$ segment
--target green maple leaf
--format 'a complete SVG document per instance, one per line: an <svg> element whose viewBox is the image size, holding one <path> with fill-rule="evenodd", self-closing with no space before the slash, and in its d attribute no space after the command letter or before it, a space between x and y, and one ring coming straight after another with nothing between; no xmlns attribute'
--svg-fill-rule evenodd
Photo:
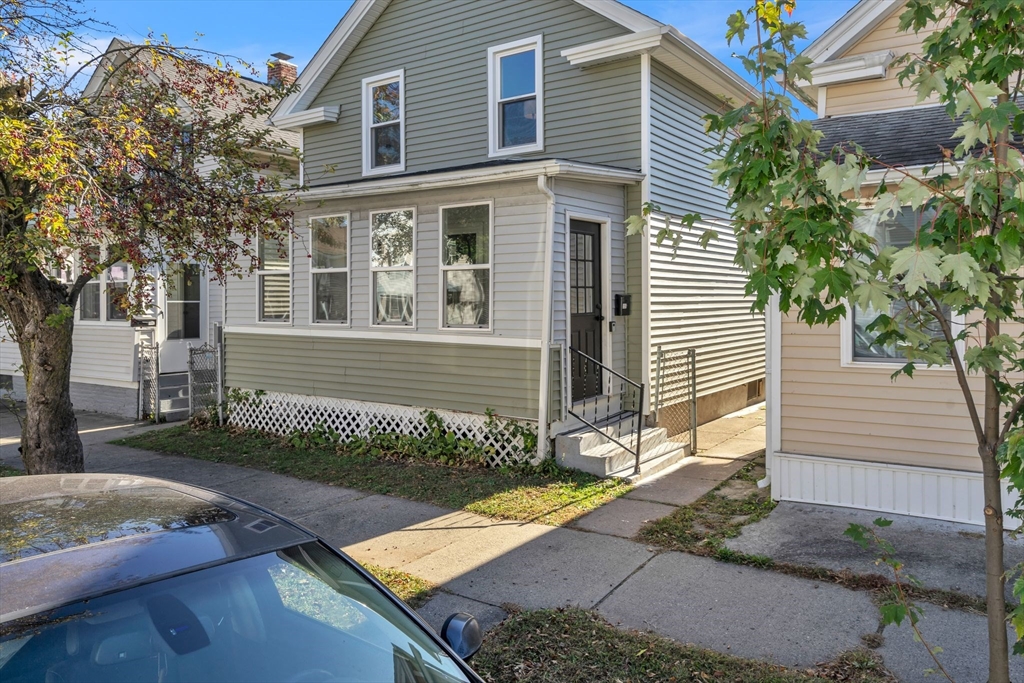
<svg viewBox="0 0 1024 683"><path fill-rule="evenodd" d="M852 292L858 306L863 309L871 308L876 311L888 311L893 297L894 293L887 283L879 280L869 280L861 283L856 286Z"/></svg>
<svg viewBox="0 0 1024 683"><path fill-rule="evenodd" d="M783 245L779 250L775 258L776 265L781 266L795 263L797 258L797 252L795 248L789 245Z"/></svg>
<svg viewBox="0 0 1024 683"><path fill-rule="evenodd" d="M942 258L940 268L942 274L950 279L957 285L973 295L977 295L977 278L980 272L980 267L974 257L965 252L947 254Z"/></svg>
<svg viewBox="0 0 1024 683"><path fill-rule="evenodd" d="M932 195L931 190L924 184L920 181L914 178L909 178L900 185L896 195L904 204L908 204L915 210L921 207Z"/></svg>
<svg viewBox="0 0 1024 683"><path fill-rule="evenodd" d="M942 277L940 262L943 254L939 248L933 246L922 249L915 245L898 251L894 256L890 271L890 277L900 279L908 294L913 294L926 288L929 283L935 284L941 281Z"/></svg>

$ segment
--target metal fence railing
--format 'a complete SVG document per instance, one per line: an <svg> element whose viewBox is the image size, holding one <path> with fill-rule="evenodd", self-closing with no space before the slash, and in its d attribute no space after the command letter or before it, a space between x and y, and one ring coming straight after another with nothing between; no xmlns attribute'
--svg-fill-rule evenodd
<svg viewBox="0 0 1024 683"><path fill-rule="evenodd" d="M139 344L139 384L138 419L159 422L160 418L159 383L159 343L144 341Z"/></svg>
<svg viewBox="0 0 1024 683"><path fill-rule="evenodd" d="M188 376L189 416L204 413L211 421L215 419L218 425L223 424L223 384L221 380L221 357L220 346L206 343L198 347L188 346Z"/></svg>
<svg viewBox="0 0 1024 683"><path fill-rule="evenodd" d="M696 370L696 350L691 348L668 350L659 345L657 349L653 392L652 397L652 419L657 426L666 428L670 437L682 435L691 446L691 454L697 450Z"/></svg>

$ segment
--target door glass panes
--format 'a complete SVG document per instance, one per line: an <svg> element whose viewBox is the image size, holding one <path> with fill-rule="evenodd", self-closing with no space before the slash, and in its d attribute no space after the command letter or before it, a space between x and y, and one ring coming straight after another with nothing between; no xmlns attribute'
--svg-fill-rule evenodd
<svg viewBox="0 0 1024 683"><path fill-rule="evenodd" d="M570 304L571 314L588 314L594 312L595 294L594 270L595 266L594 238L591 234L570 233Z"/></svg>
<svg viewBox="0 0 1024 683"><path fill-rule="evenodd" d="M167 340L197 339L201 337L201 291L202 285L200 267L196 264L181 264L167 274L166 315Z"/></svg>
<svg viewBox="0 0 1024 683"><path fill-rule="evenodd" d="M532 49L499 57L498 69L500 76L500 96L498 104L499 127L501 147L511 147L535 143L537 139L536 57L536 50Z"/></svg>
<svg viewBox="0 0 1024 683"><path fill-rule="evenodd" d="M401 82L397 81L371 86L371 116L370 125L372 160L372 168L401 164L402 156L401 123Z"/></svg>

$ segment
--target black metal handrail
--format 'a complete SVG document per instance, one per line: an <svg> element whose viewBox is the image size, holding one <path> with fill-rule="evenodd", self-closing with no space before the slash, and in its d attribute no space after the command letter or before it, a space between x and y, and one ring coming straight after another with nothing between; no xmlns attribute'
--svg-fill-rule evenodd
<svg viewBox="0 0 1024 683"><path fill-rule="evenodd" d="M585 398L570 402L569 414L608 441L614 443L634 456L635 460L634 474L640 474L640 465L645 395L645 385L634 381L608 367L592 357L573 347L569 347L570 357L570 395L579 389ZM631 432L636 430L635 446L628 445L618 438L603 431L600 423L608 423L628 416L632 425ZM627 409L627 404L631 404L632 409ZM604 415L600 415L603 407Z"/></svg>

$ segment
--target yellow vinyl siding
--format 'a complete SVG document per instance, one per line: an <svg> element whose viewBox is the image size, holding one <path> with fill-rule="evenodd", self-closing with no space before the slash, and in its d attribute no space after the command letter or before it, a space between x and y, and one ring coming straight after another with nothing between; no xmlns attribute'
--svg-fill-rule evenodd
<svg viewBox="0 0 1024 683"><path fill-rule="evenodd" d="M951 370L937 369L917 371L914 378L900 377L894 382L889 377L896 368L846 367L841 366L841 334L839 325L811 327L791 319L784 319L782 329L781 450L786 453L844 458L893 464L971 471L981 470L974 434L961 391ZM971 377L976 402L983 399L980 378Z"/></svg>
<svg viewBox="0 0 1024 683"><path fill-rule="evenodd" d="M885 79L869 80L845 84L830 85L827 89L825 115L833 116L911 107L916 105L916 91L900 85L897 75L902 67L891 66ZM923 38L932 30L928 28L918 34L911 32L899 32L899 17L903 10L899 9L851 48L837 57L842 58L890 50L898 57L907 53L920 53ZM936 99L932 98L924 103L934 103Z"/></svg>

